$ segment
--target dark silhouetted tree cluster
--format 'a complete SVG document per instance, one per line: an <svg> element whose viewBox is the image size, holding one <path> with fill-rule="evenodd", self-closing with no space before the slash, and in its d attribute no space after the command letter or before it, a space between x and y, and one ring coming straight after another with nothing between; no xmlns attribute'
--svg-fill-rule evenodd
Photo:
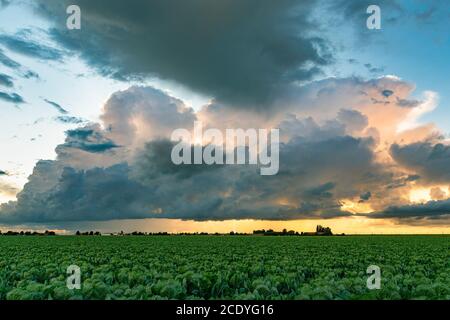
<svg viewBox="0 0 450 320"><path fill-rule="evenodd" d="M0 237L1 235L6 236L54 236L57 234L53 231L46 230L45 232L29 231L7 231L6 233L2 233L1 229L0 232Z"/></svg>
<svg viewBox="0 0 450 320"><path fill-rule="evenodd" d="M94 232L94 231L85 232L81 233L82 232L78 231L76 233L77 236L101 236L101 233L98 231Z"/></svg>

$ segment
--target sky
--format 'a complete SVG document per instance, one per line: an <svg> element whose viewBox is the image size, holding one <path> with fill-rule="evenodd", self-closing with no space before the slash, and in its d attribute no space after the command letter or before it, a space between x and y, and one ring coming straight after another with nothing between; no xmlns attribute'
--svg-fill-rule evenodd
<svg viewBox="0 0 450 320"><path fill-rule="evenodd" d="M0 176L0 229L51 229L70 234L73 230L200 232L247 232L263 228L309 231L321 223L340 233L450 233L450 82L447 77L450 72L450 5L441 1L290 0L166 1L72 0L0 0ZM192 129L195 121L202 121L207 128L280 129L280 170L276 176L260 176L258 168L251 165L175 165L170 162L171 134L177 128ZM66 8L73 3L81 8L81 30L68 30ZM367 7L374 4L381 8L381 30L367 29Z"/></svg>

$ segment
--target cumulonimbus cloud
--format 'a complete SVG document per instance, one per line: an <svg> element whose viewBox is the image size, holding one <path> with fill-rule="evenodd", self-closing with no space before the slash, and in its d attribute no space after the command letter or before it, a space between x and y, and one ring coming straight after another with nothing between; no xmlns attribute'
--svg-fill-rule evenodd
<svg viewBox="0 0 450 320"><path fill-rule="evenodd" d="M431 164L427 169L427 161L446 161L450 158L441 137L434 135L434 127L426 125L398 133L397 126L405 119L414 107L405 108L397 103L398 99L408 99L414 87L398 78L386 77L367 81L355 78L322 80L300 88L281 101L279 111L268 119L248 110L232 111L214 102L195 112L180 100L152 87L134 87L113 94L105 105L100 124L89 124L67 132L66 141L56 148L57 160L39 161L23 190L17 196L18 200L1 206L0 219L1 223L41 223L63 221L102 220L136 218L172 218L202 220L216 220L250 218L278 220L345 217L354 214L344 203L353 202L355 206L370 208L370 212L363 212L369 217L388 217L389 208L412 205L405 198L410 190L421 183L446 182L432 170L443 171L444 167ZM262 128L279 128L282 141L280 148L280 169L278 175L269 177L260 176L256 165L239 166L175 165L171 162L170 153L173 144L170 140L171 131L178 128L192 129L194 122L201 119L207 127L223 128L225 123L233 128L255 126ZM423 147L422 158L415 160L408 151L411 146ZM383 90L392 90L390 97L383 95ZM387 121L383 115L387 112L393 116ZM392 218L401 219L403 215L399 214Z"/></svg>

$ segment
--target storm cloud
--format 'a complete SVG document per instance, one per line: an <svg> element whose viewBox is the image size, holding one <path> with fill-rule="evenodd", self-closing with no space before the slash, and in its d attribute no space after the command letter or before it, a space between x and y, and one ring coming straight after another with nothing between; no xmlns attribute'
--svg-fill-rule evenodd
<svg viewBox="0 0 450 320"><path fill-rule="evenodd" d="M349 168L346 158L362 155L360 160L371 156L363 142L348 137L340 140L302 145L298 140L281 148L281 161L286 164L278 178L266 180L258 174L257 168L253 166L174 166L170 160L171 142L157 141L151 143L138 156L132 166L126 163L122 163L105 168L95 168L87 170L78 170L67 167L57 161L50 161L39 164L29 182L18 196L18 201L2 206L0 220L4 223L32 222L37 223L63 221L87 221L121 219L154 218L173 218L203 220L240 219L245 218L283 220L306 218L328 218L349 216L347 212L340 210L340 205L331 192L334 185L318 185L323 168L333 171L340 180L345 177L338 174ZM299 147L313 152L310 157L323 156L329 158L332 153L336 161L327 160L313 165L307 159L301 159L297 168L292 168L293 156L300 154ZM372 168L367 162L364 166L361 162L361 168L353 169L355 179L365 179L364 170ZM278 203L280 197L287 197L291 205L282 205ZM40 183L46 183L46 190L40 187ZM337 195L347 191L336 189ZM337 144L335 149L326 147ZM300 182L295 186L291 186L294 181ZM346 182L342 182L343 190Z"/></svg>
<svg viewBox="0 0 450 320"><path fill-rule="evenodd" d="M445 200L437 201L430 201L426 203L422 204L418 204L401 206L392 206L381 212L373 213L369 215L372 218L386 218L409 219L435 219L449 217L450 215L450 198Z"/></svg>
<svg viewBox="0 0 450 320"><path fill-rule="evenodd" d="M285 103L269 120L253 110L231 110L214 101L197 112L185 105L183 101L155 88L134 86L113 94L104 105L100 123L90 123L66 132L66 140L56 148L57 159L39 161L23 190L17 196L17 201L2 205L0 211L0 223L42 223L70 221L102 221L115 219L164 218L198 220L257 219L279 220L340 218L356 214L348 203L374 211L372 218L389 214L390 207L408 205L403 196L415 185L434 178L424 169L413 170L405 161L410 159L397 150L424 141L432 131L426 126L399 134L397 128L408 116L410 109L393 103L380 106L372 102L372 98L382 99L382 90L392 90L395 94L387 99L408 99L412 91L412 86L396 78L387 77L366 81L354 78L321 80L300 88L280 104ZM171 132L179 128L193 130L194 121L202 120L207 128L280 128L280 170L276 176L260 176L260 165L173 165L170 155L174 143L170 141ZM439 142L431 142L422 154L433 154L432 149ZM397 140L404 144L385 149L389 142ZM433 158L446 153L438 148ZM391 215L393 219L402 219L402 214ZM387 111L394 115L388 119L384 116ZM404 221L410 217L404 210Z"/></svg>
<svg viewBox="0 0 450 320"><path fill-rule="evenodd" d="M238 107L249 106L267 106L285 87L294 82L312 79L321 72L321 68L333 62L332 50L327 40L317 35L317 24L309 17L319 1L265 0L233 0L222 2L203 0L191 0L187 1L165 0L146 1L134 0L124 2L120 0L91 1L87 0L47 0L34 2L37 11L56 24L49 32L53 39L66 48L80 53L82 58L102 74L123 80L154 76L175 81L191 89ZM82 32L71 32L59 23L65 16L65 8L71 4L79 5L83 11ZM16 39L7 39L17 47L22 48L23 44Z"/></svg>
<svg viewBox="0 0 450 320"><path fill-rule="evenodd" d="M391 146L390 151L393 158L400 164L417 172L421 177L421 178L429 181L450 183L450 146L442 143L422 142L404 145L395 144Z"/></svg>
<svg viewBox="0 0 450 320"><path fill-rule="evenodd" d="M357 198L369 188L376 191L380 182L388 178L383 167L376 163L374 152L376 142L370 137L352 137L347 132L359 132L365 128L367 118L355 111L340 111L335 120L318 123L311 118L305 119L290 115L283 116L284 120L277 124L285 141L280 146L280 169L278 175L272 177L260 176L259 165L234 166L220 165L173 165L170 155L174 143L169 140L172 131L177 128L191 129L198 115L181 101L151 87L133 87L113 94L105 105L101 125L91 124L66 132L66 141L56 148L57 159L52 161L40 161L23 190L18 195L18 201L2 205L0 219L3 223L102 220L136 218L169 218L203 220L252 219L288 220L309 218L318 219L344 217L352 214L342 209L341 198ZM215 124L207 121L208 126Z"/></svg>

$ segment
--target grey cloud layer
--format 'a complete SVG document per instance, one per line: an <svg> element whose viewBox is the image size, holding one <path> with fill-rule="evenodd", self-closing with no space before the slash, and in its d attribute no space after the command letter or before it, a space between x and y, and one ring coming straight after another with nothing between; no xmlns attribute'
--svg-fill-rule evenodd
<svg viewBox="0 0 450 320"><path fill-rule="evenodd" d="M191 0L187 1L165 0L144 1L138 0L125 1L117 0L100 1L78 0L46 0L37 2L37 11L58 24L51 31L52 37L65 47L79 52L84 59L102 73L120 79L153 76L174 80L194 90L238 106L265 104L293 81L308 80L320 73L320 68L333 61L327 40L311 34L318 27L308 18L319 1L265 0L231 0L227 1ZM82 32L70 32L58 23L65 17L65 8L70 4L78 4L83 10Z"/></svg>
<svg viewBox="0 0 450 320"><path fill-rule="evenodd" d="M271 177L260 176L258 166L228 166L186 165L176 166L171 162L170 155L173 144L167 139L174 128L191 128L196 117L195 113L180 101L152 88L133 87L128 90L114 94L106 104L102 118L104 130L96 124L68 131L65 143L56 147L57 161L39 161L24 190L19 193L17 201L1 206L0 222L5 223L39 223L63 221L100 220L153 217L210 220L239 219L245 218L272 219L334 218L349 216L349 212L342 210L341 198L355 197L372 192L378 192L381 186L390 183L391 176L375 161L374 148L376 142L370 137L352 137L348 132L361 133L367 125L367 119L355 110L340 110L336 119L318 125L313 118L301 118L291 115L279 124L284 143L280 144L280 170L278 175Z"/></svg>
<svg viewBox="0 0 450 320"><path fill-rule="evenodd" d="M430 142L421 142L413 144L401 145L396 144L392 145L390 151L393 158L400 164L415 171L424 179L435 182L442 182L450 184L450 146L439 143L435 144Z"/></svg>
<svg viewBox="0 0 450 320"><path fill-rule="evenodd" d="M140 153L133 166L123 163L105 168L95 168L87 170L77 170L52 161L38 163L29 183L18 196L18 202L12 202L2 206L0 220L4 223L32 222L37 223L49 222L146 218L150 217L207 220L239 219L244 218L268 219L327 218L346 216L350 214L340 210L340 205L333 194L345 194L345 178L343 173L352 169L354 179L364 181L366 177L366 170L372 170L369 160L371 156L365 142L348 137L318 143L304 144L297 140L282 147L281 156L283 166L279 177L268 179L261 178L256 167L224 166L175 166L171 163L170 154L172 143L168 141L155 141L148 144L144 151ZM335 173L338 184L316 185L321 179L324 168ZM280 206L276 201L282 196L292 198L293 206ZM350 168L348 158L359 157L360 163L359 168ZM311 155L296 162L295 158L307 150ZM312 165L308 157L324 157L319 162ZM42 188L41 183L45 183L47 188ZM293 167L293 161L298 167ZM329 148L332 144L336 148Z"/></svg>
<svg viewBox="0 0 450 320"><path fill-rule="evenodd" d="M401 206L394 206L390 207L383 211L375 213L370 215L370 217L375 218L394 218L422 220L425 219L433 219L448 218L450 215L450 198L445 200L435 201L430 201L426 203L422 204L418 204Z"/></svg>

